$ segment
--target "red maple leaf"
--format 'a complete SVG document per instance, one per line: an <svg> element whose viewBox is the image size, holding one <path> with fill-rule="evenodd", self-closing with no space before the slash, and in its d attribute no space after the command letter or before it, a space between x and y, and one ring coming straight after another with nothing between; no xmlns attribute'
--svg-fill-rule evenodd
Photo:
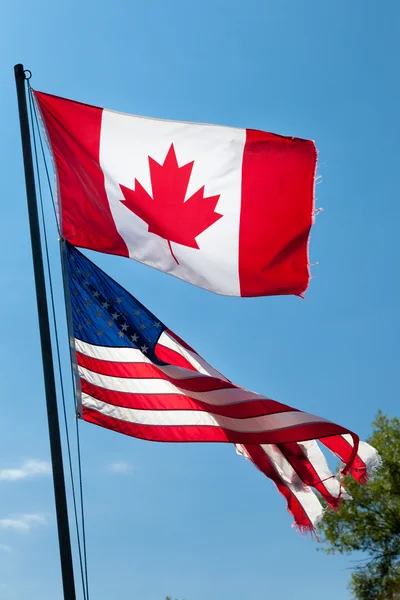
<svg viewBox="0 0 400 600"><path fill-rule="evenodd" d="M153 197L151 197L136 178L133 189L120 185L121 190L125 199L121 201L135 214L141 219L148 224L148 231L157 235L168 241L169 249L175 261L179 264L172 250L171 241L189 247L199 249L195 238L223 216L214 211L220 196L204 197L204 185L185 202L185 198L194 162L193 161L179 168L173 144L172 143L162 166L149 156L149 164Z"/></svg>

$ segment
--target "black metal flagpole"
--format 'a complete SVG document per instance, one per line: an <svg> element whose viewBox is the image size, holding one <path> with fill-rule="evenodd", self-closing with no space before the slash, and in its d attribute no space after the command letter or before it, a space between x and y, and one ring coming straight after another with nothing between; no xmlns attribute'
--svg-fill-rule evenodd
<svg viewBox="0 0 400 600"><path fill-rule="evenodd" d="M26 75L22 63L14 66L17 93L24 167L32 252L40 333L46 400L55 500L64 595L64 600L76 600L72 555L64 474L54 371L49 320L47 299L36 194L29 123L28 116L25 86Z"/></svg>

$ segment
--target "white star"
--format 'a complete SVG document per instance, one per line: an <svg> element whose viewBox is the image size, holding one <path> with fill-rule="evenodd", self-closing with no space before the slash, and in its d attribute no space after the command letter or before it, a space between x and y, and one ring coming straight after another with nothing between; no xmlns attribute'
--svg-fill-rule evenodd
<svg viewBox="0 0 400 600"><path fill-rule="evenodd" d="M97 332L98 335L101 336L103 335L103 331L102 329L98 329Z"/></svg>
<svg viewBox="0 0 400 600"><path fill-rule="evenodd" d="M82 324L79 324L78 327L79 330L82 330L83 328Z"/></svg>
<svg viewBox="0 0 400 600"><path fill-rule="evenodd" d="M109 320L107 323L108 326L111 327L112 327L114 323L113 322L112 320Z"/></svg>
<svg viewBox="0 0 400 600"><path fill-rule="evenodd" d="M96 313L97 316L100 317L102 316L102 311L100 310L99 309Z"/></svg>
<svg viewBox="0 0 400 600"><path fill-rule="evenodd" d="M86 321L87 326L88 325L91 325L92 323L91 319L88 318Z"/></svg>
<svg viewBox="0 0 400 600"><path fill-rule="evenodd" d="M147 353L148 349L149 348L145 345L144 344L141 348L141 350L143 353Z"/></svg>
<svg viewBox="0 0 400 600"><path fill-rule="evenodd" d="M120 338L124 337L124 333L121 331L119 331L118 334Z"/></svg>
<svg viewBox="0 0 400 600"><path fill-rule="evenodd" d="M111 315L114 320L117 320L119 316L120 315L116 312Z"/></svg>
<svg viewBox="0 0 400 600"><path fill-rule="evenodd" d="M104 303L102 303L103 308L108 309L110 305L106 300Z"/></svg>
<svg viewBox="0 0 400 600"><path fill-rule="evenodd" d="M161 327L161 323L159 322L155 322L154 325L157 329L160 329Z"/></svg>
<svg viewBox="0 0 400 600"><path fill-rule="evenodd" d="M119 305L122 301L122 300L119 296L117 299L116 297L116 301Z"/></svg>
<svg viewBox="0 0 400 600"><path fill-rule="evenodd" d="M143 332L144 331L146 327L145 324L142 323L140 326L140 328Z"/></svg>
<svg viewBox="0 0 400 600"><path fill-rule="evenodd" d="M139 309L135 311L134 314L135 316L139 316L141 314L141 310Z"/></svg>
<svg viewBox="0 0 400 600"><path fill-rule="evenodd" d="M135 342L140 338L136 335L138 334L135 334L131 336L132 343L133 342Z"/></svg>
<svg viewBox="0 0 400 600"><path fill-rule="evenodd" d="M91 304L91 301L90 300L86 300L85 303L85 304L88 308Z"/></svg>
<svg viewBox="0 0 400 600"><path fill-rule="evenodd" d="M128 326L125 322L121 327L122 331L126 331L128 328Z"/></svg>
<svg viewBox="0 0 400 600"><path fill-rule="evenodd" d="M88 286L89 284L90 283L85 280L83 283L83 286Z"/></svg>
<svg viewBox="0 0 400 600"><path fill-rule="evenodd" d="M101 295L99 293L96 289L93 293L93 296L97 298L98 297Z"/></svg>

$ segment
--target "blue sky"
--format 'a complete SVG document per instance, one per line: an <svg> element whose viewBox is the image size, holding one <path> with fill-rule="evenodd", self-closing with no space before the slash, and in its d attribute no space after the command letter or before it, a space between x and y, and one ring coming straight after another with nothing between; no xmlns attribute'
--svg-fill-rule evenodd
<svg viewBox="0 0 400 600"><path fill-rule="evenodd" d="M178 0L141 2L15 0L2 6L0 45L0 170L2 185L1 321L2 413L0 429L0 600L61 599L61 588L51 479L48 472L49 451L18 121L12 66L19 61L34 72L33 87L116 110L158 117L252 127L316 140L321 181L317 188L317 206L323 206L311 236L311 261L319 263L305 301L292 297L233 299L214 296L126 259L89 255L231 380L281 401L339 422L366 437L377 408L395 415L395 365L398 360L398 222L399 98L398 73L399 5L393 0L382 5L371 0L325 2L288 0L203 0L189 3ZM134 440L83 423L81 428L91 597L101 600L112 598L162 600L168 594L187 600L237 600L258 598L347 600L350 559L317 553L317 544L296 534L282 499L271 483L226 445L164 445ZM68 365L55 227L47 201L48 224L64 365ZM73 425L71 389L67 385L69 420Z"/></svg>

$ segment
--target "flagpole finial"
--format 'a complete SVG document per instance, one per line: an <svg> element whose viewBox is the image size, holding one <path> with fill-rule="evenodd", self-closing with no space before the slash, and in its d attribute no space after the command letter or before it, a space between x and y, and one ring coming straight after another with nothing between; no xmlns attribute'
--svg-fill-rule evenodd
<svg viewBox="0 0 400 600"><path fill-rule="evenodd" d="M19 63L14 66L14 70L15 74L21 77L21 75L24 80L30 80L32 76L32 72L28 69L24 69L23 63Z"/></svg>

